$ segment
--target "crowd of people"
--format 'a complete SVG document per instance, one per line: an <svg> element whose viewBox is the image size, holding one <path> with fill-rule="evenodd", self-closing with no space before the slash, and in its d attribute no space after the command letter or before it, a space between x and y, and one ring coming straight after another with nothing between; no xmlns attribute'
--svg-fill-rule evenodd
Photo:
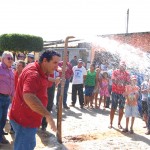
<svg viewBox="0 0 150 150"><path fill-rule="evenodd" d="M34 54L30 53L27 56L27 60L25 64L26 56L22 53L17 54L17 61L13 64L13 54L8 51L4 51L0 65L0 143L5 144L9 143L4 135L8 135L4 130L8 113L8 108L10 107L9 113L10 125L10 133L15 135L14 150L30 150L34 149L36 142L35 137L37 130L40 126L43 131L45 131L48 123L50 125L53 131L56 131L55 123L51 115L54 103L55 95L55 90L56 92L56 109L58 109L60 93L61 93L61 83L63 61L60 61L60 54L51 50L45 50L40 56L38 61L34 61ZM76 55L70 62L69 59L69 55L66 56L65 81L63 99L63 108L67 110L71 107L75 107L77 100L77 94L79 99L80 109L103 109L110 108L110 123L109 128L113 128L113 121L115 112L119 106L118 124L118 128L123 130L121 132L129 132L133 134L134 132L133 128L135 117L142 116L147 128L146 134L150 134L150 81L148 75L142 75L134 70L127 71L127 67L125 61L120 61L118 65L116 63L109 65L106 63L105 59L100 63L92 62L89 68L86 68L82 59L78 59ZM70 82L72 82L72 91L71 104L68 106L67 98ZM125 128L122 127L121 122L124 112L124 107L125 109L126 124ZM129 119L131 116L131 125L129 130ZM97 98L99 94L101 98ZM103 108L101 105L103 101Z"/></svg>

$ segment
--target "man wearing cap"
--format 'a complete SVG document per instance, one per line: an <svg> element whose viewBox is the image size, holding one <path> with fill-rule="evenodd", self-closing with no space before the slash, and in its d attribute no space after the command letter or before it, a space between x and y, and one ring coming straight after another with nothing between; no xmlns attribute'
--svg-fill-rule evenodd
<svg viewBox="0 0 150 150"><path fill-rule="evenodd" d="M11 124L12 125L15 132L15 135L14 150L33 150L36 145L36 141L35 137L37 130L41 124L42 118L45 117L48 123L53 131L56 131L56 127L53 119L51 114L46 108L48 100L47 98L48 76L50 74L54 72L58 66L58 63L61 55L54 51L45 50L41 55L39 59L39 63L37 62L32 63L26 66L22 72L19 78L18 85L16 88L16 90L9 115Z"/></svg>
<svg viewBox="0 0 150 150"><path fill-rule="evenodd" d="M125 104L125 96L124 98L123 94L125 91L125 86L130 82L130 78L129 74L126 70L126 65L124 61L121 61L119 65L119 69L114 70L112 74L112 104L110 114L110 124L109 128L112 128L113 121L115 112L117 108L117 107L119 103L119 110L118 127L120 129L122 129L121 122L123 115L123 111Z"/></svg>
<svg viewBox="0 0 150 150"><path fill-rule="evenodd" d="M73 73L72 88L72 102L71 106L75 106L77 93L78 91L79 99L80 107L83 108L84 102L83 90L83 86L87 73L86 69L85 68L84 66L83 68L83 63L82 59L79 59L78 61L78 65L73 67Z"/></svg>
<svg viewBox="0 0 150 150"><path fill-rule="evenodd" d="M26 57L25 56L23 53L19 53L17 56L17 60L23 60L24 61Z"/></svg>
<svg viewBox="0 0 150 150"><path fill-rule="evenodd" d="M28 64L34 62L34 54L30 53L27 55L27 62Z"/></svg>

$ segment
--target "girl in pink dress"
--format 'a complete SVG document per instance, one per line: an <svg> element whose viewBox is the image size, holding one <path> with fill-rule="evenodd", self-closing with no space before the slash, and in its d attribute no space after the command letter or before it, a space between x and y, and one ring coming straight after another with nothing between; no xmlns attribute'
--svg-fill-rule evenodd
<svg viewBox="0 0 150 150"><path fill-rule="evenodd" d="M109 82L108 77L108 73L107 72L103 72L102 76L103 77L99 79L100 90L100 94L99 107L99 109L103 98L104 102L104 108L103 106L104 110L106 106L106 101L107 97L111 96L109 95L108 86Z"/></svg>

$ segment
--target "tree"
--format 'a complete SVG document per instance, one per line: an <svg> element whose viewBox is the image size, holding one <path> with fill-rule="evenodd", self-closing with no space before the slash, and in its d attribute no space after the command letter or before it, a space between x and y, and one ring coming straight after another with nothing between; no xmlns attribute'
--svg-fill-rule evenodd
<svg viewBox="0 0 150 150"><path fill-rule="evenodd" d="M22 52L27 51L29 52L34 51L41 51L43 48L43 39L40 37L31 35L19 34L4 34L0 36L0 51L7 50L16 52L18 51Z"/></svg>

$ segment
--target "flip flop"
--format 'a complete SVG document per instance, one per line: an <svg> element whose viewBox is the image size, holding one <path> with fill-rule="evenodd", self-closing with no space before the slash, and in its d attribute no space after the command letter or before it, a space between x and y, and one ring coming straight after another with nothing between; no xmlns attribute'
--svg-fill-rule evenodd
<svg viewBox="0 0 150 150"><path fill-rule="evenodd" d="M128 132L128 129L126 128L121 131L125 133Z"/></svg>
<svg viewBox="0 0 150 150"><path fill-rule="evenodd" d="M134 133L133 129L130 129L130 134L133 134Z"/></svg>

